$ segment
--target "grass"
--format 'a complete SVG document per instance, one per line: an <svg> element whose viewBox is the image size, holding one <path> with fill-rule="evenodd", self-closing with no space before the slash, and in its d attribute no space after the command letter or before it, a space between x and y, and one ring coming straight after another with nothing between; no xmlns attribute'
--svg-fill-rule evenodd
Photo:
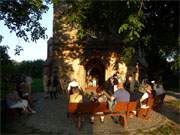
<svg viewBox="0 0 180 135"><path fill-rule="evenodd" d="M32 92L43 92L43 83L42 79L36 78L34 78L32 84Z"/></svg>
<svg viewBox="0 0 180 135"><path fill-rule="evenodd" d="M166 103L171 106L177 109L178 110L180 110L180 100L172 100L174 101L166 102Z"/></svg>
<svg viewBox="0 0 180 135"><path fill-rule="evenodd" d="M176 124L169 122L156 129L151 131L146 132L145 134L148 135L173 135L180 134L180 128L178 128Z"/></svg>

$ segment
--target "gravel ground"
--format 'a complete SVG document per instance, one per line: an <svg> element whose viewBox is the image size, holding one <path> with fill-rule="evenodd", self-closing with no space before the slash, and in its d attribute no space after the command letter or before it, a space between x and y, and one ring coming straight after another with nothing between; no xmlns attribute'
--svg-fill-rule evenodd
<svg viewBox="0 0 180 135"><path fill-rule="evenodd" d="M149 120L143 120L139 118L135 117L131 118L128 119L128 129L123 129L121 125L117 124L115 124L109 116L105 117L105 121L104 124L100 123L99 118L97 118L96 117L94 125L89 123L89 119L87 116L84 121L82 127L79 131L76 127L74 122L71 118L67 118L67 104L68 106L67 98L63 95L59 95L58 99L57 100L45 99L43 97L43 93L37 93L33 96L36 100L35 105L35 109L37 113L32 115L26 116L22 116L21 119L11 124L11 130L5 132L8 132L6 133L23 134L53 134L74 135L78 134L87 135L92 135L92 134L96 135L105 134L103 135L118 134L127 134L125 135L141 133L142 131L147 132L145 131L156 129L167 123L168 121L167 117L164 116L157 112L152 112Z"/></svg>

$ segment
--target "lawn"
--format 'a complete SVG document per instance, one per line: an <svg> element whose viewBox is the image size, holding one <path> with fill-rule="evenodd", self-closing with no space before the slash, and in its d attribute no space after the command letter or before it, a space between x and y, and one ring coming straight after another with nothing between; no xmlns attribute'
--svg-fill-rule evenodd
<svg viewBox="0 0 180 135"><path fill-rule="evenodd" d="M43 92L43 83L42 79L38 78L34 78L32 84L32 92Z"/></svg>

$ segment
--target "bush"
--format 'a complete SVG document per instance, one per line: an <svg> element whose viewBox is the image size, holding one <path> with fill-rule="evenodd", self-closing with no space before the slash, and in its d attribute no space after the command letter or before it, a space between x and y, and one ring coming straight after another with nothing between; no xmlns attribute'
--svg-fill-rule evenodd
<svg viewBox="0 0 180 135"><path fill-rule="evenodd" d="M32 84L32 92L43 92L43 83L41 78L34 78Z"/></svg>

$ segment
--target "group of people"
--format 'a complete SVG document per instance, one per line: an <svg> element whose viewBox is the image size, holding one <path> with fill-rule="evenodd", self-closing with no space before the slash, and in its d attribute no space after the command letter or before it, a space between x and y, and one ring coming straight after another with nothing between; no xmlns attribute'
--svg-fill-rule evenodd
<svg viewBox="0 0 180 135"><path fill-rule="evenodd" d="M13 89L6 97L6 103L8 108L16 108L14 109L18 108L22 110L22 112L33 113L33 114L37 112L36 111L32 109L32 89L31 91L32 78L29 76L22 76L18 82L16 82L16 86L13 87L12 89Z"/></svg>
<svg viewBox="0 0 180 135"><path fill-rule="evenodd" d="M123 82L119 82L117 79L117 75L115 74L111 79L110 77L111 86L111 90L106 92L103 88L104 87L99 87L96 91L96 95L93 96L90 100L94 102L100 102L98 103L104 102L108 102L109 108L112 112L113 111L116 104L116 103L121 102L130 102L131 92L127 91L125 87L125 83ZM139 100L141 104L141 108L145 108L144 109L148 108L147 103L147 99L154 96L162 94L165 92L163 87L161 83L157 82L152 82L150 83L146 82L143 87L144 87L145 90L144 93L140 99L136 99ZM83 95L81 93L81 89L77 81L75 79L71 82L70 82L67 90L69 95L69 102L72 103L82 103L84 98L83 99ZM113 120L116 122L114 123L118 123L118 121L119 117L113 117ZM102 115L101 115L100 120L103 124L104 120L104 116ZM91 123L94 123L94 116L91 116ZM136 111L134 111L133 112L136 116ZM103 112L98 112L101 113Z"/></svg>
<svg viewBox="0 0 180 135"><path fill-rule="evenodd" d="M98 78L99 77L95 76L88 75L86 80L87 86L90 86L97 87L99 82L98 83Z"/></svg>

